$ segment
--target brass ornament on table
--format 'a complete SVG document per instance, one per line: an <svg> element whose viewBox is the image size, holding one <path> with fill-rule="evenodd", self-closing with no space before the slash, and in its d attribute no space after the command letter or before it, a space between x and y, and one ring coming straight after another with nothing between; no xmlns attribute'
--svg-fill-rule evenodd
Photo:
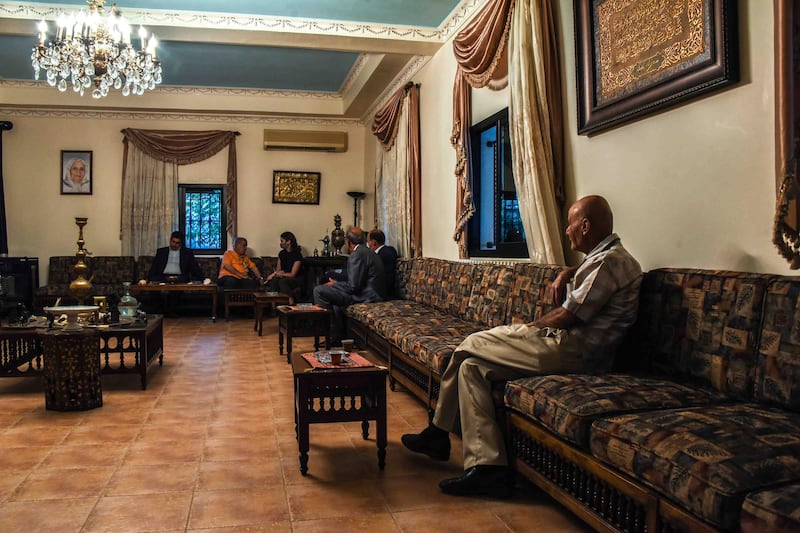
<svg viewBox="0 0 800 533"><path fill-rule="evenodd" d="M334 255L341 255L341 249L345 243L345 233L341 227L341 216L337 213L334 218L335 229L331 233L331 243L334 247L335 251Z"/></svg>
<svg viewBox="0 0 800 533"><path fill-rule="evenodd" d="M89 219L86 217L75 217L75 222L79 229L79 235L77 243L79 249L76 253L77 261L74 267L76 278L71 282L69 287L71 293L77 300L79 305L83 305L85 299L89 294L92 288L91 279L87 279L85 276L89 269L85 262L87 253L84 247L85 241L83 237L83 229Z"/></svg>

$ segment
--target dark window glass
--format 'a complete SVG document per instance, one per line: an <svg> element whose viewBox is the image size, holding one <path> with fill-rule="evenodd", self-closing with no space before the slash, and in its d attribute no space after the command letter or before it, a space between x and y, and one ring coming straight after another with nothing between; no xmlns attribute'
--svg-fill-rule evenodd
<svg viewBox="0 0 800 533"><path fill-rule="evenodd" d="M473 195L476 211L470 222L468 235L469 253L471 257L528 257L526 239L519 212L519 202L514 181L511 160L511 149L509 135L508 110L507 108L471 127L470 132L470 165Z"/></svg>
<svg viewBox="0 0 800 533"><path fill-rule="evenodd" d="M225 187L217 185L179 185L179 222L180 230L185 234L185 246L200 254L214 255L223 253L227 248L227 239L225 209Z"/></svg>

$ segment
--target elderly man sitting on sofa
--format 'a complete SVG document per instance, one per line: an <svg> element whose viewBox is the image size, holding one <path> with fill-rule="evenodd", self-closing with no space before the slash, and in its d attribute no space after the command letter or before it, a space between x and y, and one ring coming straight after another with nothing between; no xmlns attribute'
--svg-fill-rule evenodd
<svg viewBox="0 0 800 533"><path fill-rule="evenodd" d="M566 233L572 249L587 254L581 265L564 270L553 283L553 298L560 306L531 323L501 326L468 336L455 351L442 377L437 407L431 424L419 434L405 434L401 440L407 448L436 460L448 460L450 452L449 432L462 434L465 473L461 476L439 482L440 489L447 494L509 497L511 491L508 461L501 429L495 419L495 408L491 393L491 383L545 373L576 372L603 372L611 368L615 351L625 332L635 321L642 275L641 267L622 245L618 236L613 233L613 214L607 201L599 196L587 196L574 203L569 209Z"/></svg>

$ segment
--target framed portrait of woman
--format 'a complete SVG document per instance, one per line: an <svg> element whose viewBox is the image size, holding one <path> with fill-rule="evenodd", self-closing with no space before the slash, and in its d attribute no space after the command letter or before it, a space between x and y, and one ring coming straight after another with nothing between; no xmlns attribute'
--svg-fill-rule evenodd
<svg viewBox="0 0 800 533"><path fill-rule="evenodd" d="M61 150L60 190L61 194L75 194L92 195L92 151L70 150Z"/></svg>

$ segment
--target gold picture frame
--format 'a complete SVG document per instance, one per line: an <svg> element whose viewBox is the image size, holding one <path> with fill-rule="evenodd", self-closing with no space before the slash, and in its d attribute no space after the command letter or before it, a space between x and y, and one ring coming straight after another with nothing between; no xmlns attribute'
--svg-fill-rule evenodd
<svg viewBox="0 0 800 533"><path fill-rule="evenodd" d="M574 0L578 97L578 134L593 134L662 110L695 97L735 84L739 79L737 0Z"/></svg>
<svg viewBox="0 0 800 533"><path fill-rule="evenodd" d="M273 172L273 203L296 204L306 204L319 205L320 201L320 189L321 173L317 172L291 171L277 170Z"/></svg>

